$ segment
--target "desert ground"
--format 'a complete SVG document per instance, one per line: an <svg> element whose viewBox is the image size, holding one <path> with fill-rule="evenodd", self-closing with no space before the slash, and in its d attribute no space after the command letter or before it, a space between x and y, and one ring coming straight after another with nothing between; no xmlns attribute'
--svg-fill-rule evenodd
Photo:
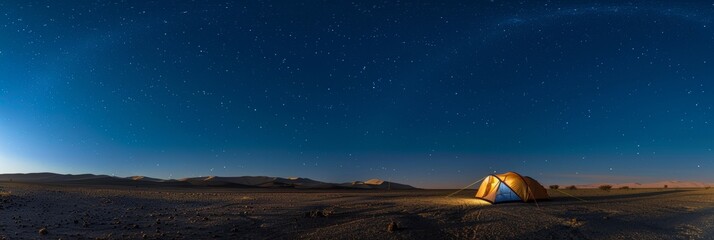
<svg viewBox="0 0 714 240"><path fill-rule="evenodd" d="M327 190L216 188L188 188L113 186L86 186L0 182L0 239L714 239L714 189L616 189L608 191L596 189L566 190L549 190L551 200L534 203L509 203L489 205L472 198L474 191L469 189L447 198L454 190Z"/></svg>

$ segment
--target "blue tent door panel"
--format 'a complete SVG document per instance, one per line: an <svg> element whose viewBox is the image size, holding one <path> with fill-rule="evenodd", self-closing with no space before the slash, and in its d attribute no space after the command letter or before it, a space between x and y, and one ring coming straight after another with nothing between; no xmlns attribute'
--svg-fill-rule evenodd
<svg viewBox="0 0 714 240"><path fill-rule="evenodd" d="M521 198L515 193L505 184L501 182L500 181L495 200L496 203L499 202L517 201L521 201Z"/></svg>

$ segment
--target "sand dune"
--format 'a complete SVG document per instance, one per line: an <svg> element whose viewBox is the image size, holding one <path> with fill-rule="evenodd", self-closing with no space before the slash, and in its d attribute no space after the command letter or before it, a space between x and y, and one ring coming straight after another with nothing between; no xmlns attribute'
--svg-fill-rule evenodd
<svg viewBox="0 0 714 240"><path fill-rule="evenodd" d="M132 176L127 178L136 181L143 181L158 182L162 182L166 180L156 178L152 178L143 176Z"/></svg>
<svg viewBox="0 0 714 240"><path fill-rule="evenodd" d="M344 186L351 186L352 188L369 189L393 189L397 190L398 189L402 190L409 189L414 189L414 187L407 185L396 183L386 181L379 179L371 179L363 182L361 181L354 181L356 182L341 184Z"/></svg>
<svg viewBox="0 0 714 240"><path fill-rule="evenodd" d="M246 186L270 188L280 188L284 187L295 188L334 188L335 184L326 183L306 178L283 178L277 177L255 176L231 177L217 177L214 176L203 179L204 182L211 182L242 185Z"/></svg>

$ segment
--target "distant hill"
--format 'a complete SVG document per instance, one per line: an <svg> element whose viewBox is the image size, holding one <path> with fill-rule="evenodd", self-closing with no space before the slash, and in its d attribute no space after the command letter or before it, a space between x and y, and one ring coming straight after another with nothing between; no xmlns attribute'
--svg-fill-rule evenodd
<svg viewBox="0 0 714 240"><path fill-rule="evenodd" d="M48 173L43 173L17 174L0 174L0 181L12 181L21 182L38 183L61 182L70 182L93 181L120 180L119 178L103 175L84 174L74 175L69 174L65 175L53 173Z"/></svg>
<svg viewBox="0 0 714 240"><path fill-rule="evenodd" d="M384 181L377 179L371 179L367 181L358 181L339 184L322 182L306 178L299 178L297 177L289 178L258 176L224 177L214 176L164 180L165 179L152 178L141 176L134 176L123 178L104 175L83 174L77 175L49 173L30 173L26 174L0 174L0 181L8 182L45 183L79 184L96 185L122 185L145 186L181 186L188 187L192 186L250 188L284 188L307 189L391 189L395 190L412 189L417 189L408 185Z"/></svg>
<svg viewBox="0 0 714 240"><path fill-rule="evenodd" d="M143 176L134 176L130 177L127 177L127 179L130 179L136 181L144 181L157 182L161 182L165 181L161 179L147 177Z"/></svg>
<svg viewBox="0 0 714 240"><path fill-rule="evenodd" d="M206 186L223 186L246 187L273 188L297 188L310 189L331 188L335 188L335 184L321 182L306 178L284 178L276 177L256 176L226 177L208 176L210 177L188 178L180 179L177 181L187 182L193 185Z"/></svg>
<svg viewBox="0 0 714 240"><path fill-rule="evenodd" d="M341 184L341 186L364 189L386 189L401 190L416 189L409 185L402 184L385 181L378 179L371 179L363 182L361 181L357 181L350 183Z"/></svg>
<svg viewBox="0 0 714 240"><path fill-rule="evenodd" d="M659 181L661 182L643 183L635 183L637 182L629 183L621 183L617 184L603 183L596 183L592 184L576 185L577 188L581 188L585 189L590 188L597 188L603 185L610 185L614 188L620 188L624 187L633 188L664 188L666 184L667 188L703 188L707 187L714 186L714 183L709 183L690 181Z"/></svg>

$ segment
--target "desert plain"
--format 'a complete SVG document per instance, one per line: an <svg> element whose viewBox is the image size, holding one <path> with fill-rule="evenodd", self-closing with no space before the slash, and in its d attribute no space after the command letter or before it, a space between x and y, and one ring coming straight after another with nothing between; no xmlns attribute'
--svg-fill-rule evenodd
<svg viewBox="0 0 714 240"><path fill-rule="evenodd" d="M490 205L473 198L474 190L468 189L446 198L453 190L317 189L265 189L206 187L98 186L61 184L0 182L0 239L714 239L714 189L615 189L607 191L597 189L549 190L551 200L527 203L514 202Z"/></svg>

